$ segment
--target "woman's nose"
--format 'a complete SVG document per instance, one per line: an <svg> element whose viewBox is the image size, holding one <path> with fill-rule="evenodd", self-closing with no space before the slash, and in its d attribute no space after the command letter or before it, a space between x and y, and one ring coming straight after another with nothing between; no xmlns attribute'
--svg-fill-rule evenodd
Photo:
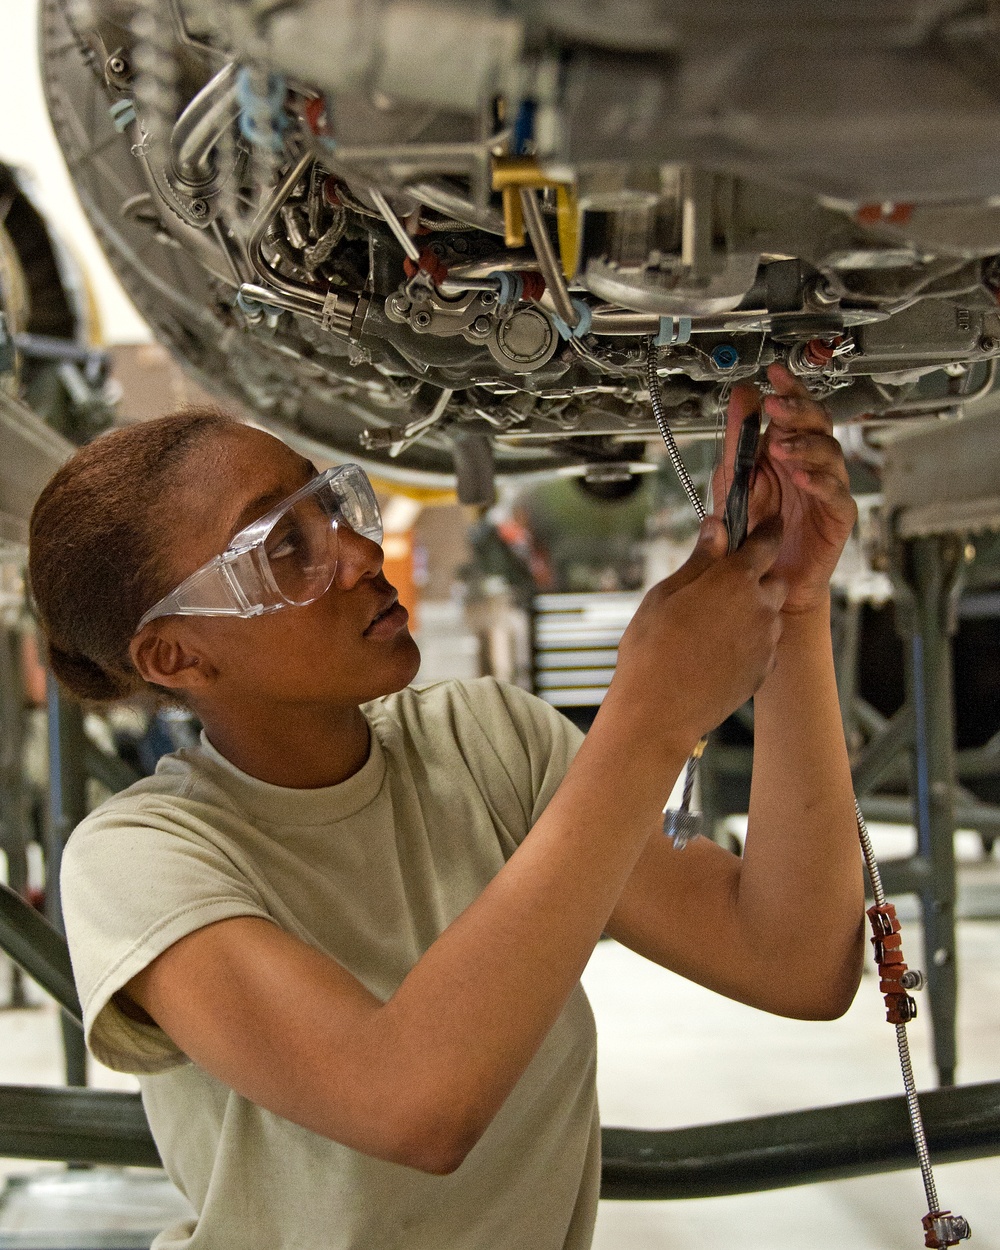
<svg viewBox="0 0 1000 1250"><path fill-rule="evenodd" d="M380 545L358 533L345 524L338 527L338 549L337 566L334 581L338 588L348 590L367 577L375 577L381 572L383 565L383 551Z"/></svg>

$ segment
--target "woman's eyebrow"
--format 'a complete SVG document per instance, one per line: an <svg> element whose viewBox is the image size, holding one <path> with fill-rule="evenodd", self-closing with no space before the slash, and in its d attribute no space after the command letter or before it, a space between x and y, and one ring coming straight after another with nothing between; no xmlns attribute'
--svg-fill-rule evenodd
<svg viewBox="0 0 1000 1250"><path fill-rule="evenodd" d="M263 493L247 503L238 515L228 533L227 543L247 525L263 516L273 505L288 497L294 491L290 491L285 487L276 487ZM306 476L307 481L318 475L317 471L311 460L304 460L309 472Z"/></svg>
<svg viewBox="0 0 1000 1250"><path fill-rule="evenodd" d="M229 531L228 536L228 542L247 525L264 515L270 507L279 502L290 493L284 488L274 488L254 498L246 504L235 520Z"/></svg>

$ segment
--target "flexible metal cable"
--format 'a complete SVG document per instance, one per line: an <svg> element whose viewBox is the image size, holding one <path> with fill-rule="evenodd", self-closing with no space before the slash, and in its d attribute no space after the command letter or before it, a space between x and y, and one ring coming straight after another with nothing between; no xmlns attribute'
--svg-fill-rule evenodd
<svg viewBox="0 0 1000 1250"><path fill-rule="evenodd" d="M664 415L660 390L660 383L657 371L657 348L651 336L647 344L646 371L651 406L658 429L665 444L668 455L677 477L696 513L700 522L705 520L707 512L682 459L673 434Z"/></svg>
<svg viewBox="0 0 1000 1250"><path fill-rule="evenodd" d="M918 1100L905 1024L895 1024L895 1030L908 1113L923 1183L930 1213L940 1211L935 1181L933 1175L925 1129ZM872 888L875 904L880 907L886 900L884 888L865 819L855 796L855 813L861 847Z"/></svg>
<svg viewBox="0 0 1000 1250"><path fill-rule="evenodd" d="M905 1023L897 1024L895 1030L906 1103L921 1176L930 1215L941 1213L930 1157L925 1128L918 1099ZM659 390L659 380L656 370L657 348L650 337L647 354L647 377L653 414L675 471L700 520L705 520L705 510L680 455L676 442L663 413ZM881 906L887 899L866 822L856 796L854 802L858 834L876 905Z"/></svg>

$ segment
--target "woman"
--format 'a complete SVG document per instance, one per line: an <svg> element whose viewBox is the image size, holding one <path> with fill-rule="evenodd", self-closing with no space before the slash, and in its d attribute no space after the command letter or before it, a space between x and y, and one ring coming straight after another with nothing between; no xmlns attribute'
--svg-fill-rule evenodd
<svg viewBox="0 0 1000 1250"><path fill-rule="evenodd" d="M206 728L201 747L165 758L157 772L94 812L71 836L62 870L65 918L92 1052L108 1065L139 1074L146 1110L167 1169L199 1217L160 1236L156 1247L580 1249L590 1244L600 1178L593 1021L578 979L602 931L678 973L765 1011L831 1019L850 1005L860 973L862 886L849 772L833 679L827 580L855 518L843 461L825 415L791 374L774 366L747 541L730 557L719 518L707 521L688 564L648 593L624 637L612 685L586 740L543 702L489 680L408 688L419 663L404 611L382 575L378 523L362 481L332 481L272 436L208 413L166 418L106 436L80 451L46 487L33 517L30 575L55 674L81 697L114 698L152 686L192 708ZM739 860L704 838L678 852L660 834L663 804L695 741L756 692L756 748L745 858ZM746 386L731 401L731 432L758 397Z"/></svg>

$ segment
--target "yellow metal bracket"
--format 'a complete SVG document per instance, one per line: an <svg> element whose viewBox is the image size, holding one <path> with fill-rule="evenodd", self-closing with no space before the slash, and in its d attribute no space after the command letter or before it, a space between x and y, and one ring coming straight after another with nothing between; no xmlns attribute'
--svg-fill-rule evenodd
<svg viewBox="0 0 1000 1250"><path fill-rule="evenodd" d="M560 182L545 175L534 156L494 156L493 161L493 189L501 192L505 229L505 241L508 247L519 248L525 246L525 230L520 198L521 189L540 190L554 188L556 196L557 229L561 264L565 278L571 279L575 274L579 258L580 240L580 213L576 190L572 183Z"/></svg>

